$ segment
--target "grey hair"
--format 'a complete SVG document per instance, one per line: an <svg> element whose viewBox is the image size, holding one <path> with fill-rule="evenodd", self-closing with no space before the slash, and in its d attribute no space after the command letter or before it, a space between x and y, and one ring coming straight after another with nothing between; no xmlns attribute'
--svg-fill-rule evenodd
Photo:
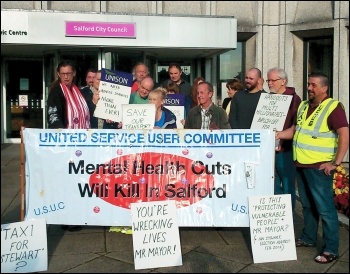
<svg viewBox="0 0 350 274"><path fill-rule="evenodd" d="M268 74L272 72L277 72L279 78L284 79L286 82L287 85L288 81L288 76L285 70L281 68L275 67L270 69L269 69L268 73L266 74Z"/></svg>
<svg viewBox="0 0 350 274"><path fill-rule="evenodd" d="M149 70L148 66L144 63L143 62L139 62L132 68L132 72L133 76L135 76L136 70L137 67L141 65L145 66L145 67L147 71L147 77L149 74Z"/></svg>

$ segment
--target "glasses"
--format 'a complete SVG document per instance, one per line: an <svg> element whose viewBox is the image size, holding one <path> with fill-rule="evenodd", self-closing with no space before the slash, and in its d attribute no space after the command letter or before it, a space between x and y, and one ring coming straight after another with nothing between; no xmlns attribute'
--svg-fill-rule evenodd
<svg viewBox="0 0 350 274"><path fill-rule="evenodd" d="M68 77L72 75L73 73L74 72L69 72L67 73L59 73L60 76L63 77L67 76Z"/></svg>
<svg viewBox="0 0 350 274"><path fill-rule="evenodd" d="M276 81L281 80L281 78L279 78L274 80L270 79L266 80L266 83L273 82L274 83Z"/></svg>

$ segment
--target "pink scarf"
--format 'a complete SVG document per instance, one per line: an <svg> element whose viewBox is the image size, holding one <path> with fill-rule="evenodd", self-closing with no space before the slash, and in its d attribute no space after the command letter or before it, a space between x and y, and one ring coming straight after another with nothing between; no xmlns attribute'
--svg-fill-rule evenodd
<svg viewBox="0 0 350 274"><path fill-rule="evenodd" d="M71 91L65 84L60 84L63 92L66 99L67 107L67 116L68 124L67 129L87 129L91 128L90 123L90 115L88 107L86 102L80 91L77 86L73 84Z"/></svg>

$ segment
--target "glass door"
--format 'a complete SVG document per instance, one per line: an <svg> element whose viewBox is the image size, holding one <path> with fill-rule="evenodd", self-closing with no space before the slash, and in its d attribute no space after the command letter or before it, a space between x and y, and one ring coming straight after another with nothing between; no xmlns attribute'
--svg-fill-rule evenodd
<svg viewBox="0 0 350 274"><path fill-rule="evenodd" d="M4 131L5 142L20 142L20 135L21 127L39 128L43 128L43 112L42 108L43 90L43 65L42 60L24 59L9 60L11 59L5 61L5 84L5 97L6 111L4 112L6 121Z"/></svg>

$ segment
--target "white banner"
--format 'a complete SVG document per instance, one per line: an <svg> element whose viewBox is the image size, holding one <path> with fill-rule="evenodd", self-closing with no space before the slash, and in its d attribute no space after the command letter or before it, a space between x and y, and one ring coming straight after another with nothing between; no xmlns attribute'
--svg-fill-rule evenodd
<svg viewBox="0 0 350 274"><path fill-rule="evenodd" d="M44 217L48 224L55 224L117 226L131 226L130 204L134 202L144 202L168 200L175 200L177 208L179 226L249 227L248 196L260 196L273 195L275 141L273 130L213 130L97 130L39 129L25 128L23 132L26 160L26 219Z"/></svg>

